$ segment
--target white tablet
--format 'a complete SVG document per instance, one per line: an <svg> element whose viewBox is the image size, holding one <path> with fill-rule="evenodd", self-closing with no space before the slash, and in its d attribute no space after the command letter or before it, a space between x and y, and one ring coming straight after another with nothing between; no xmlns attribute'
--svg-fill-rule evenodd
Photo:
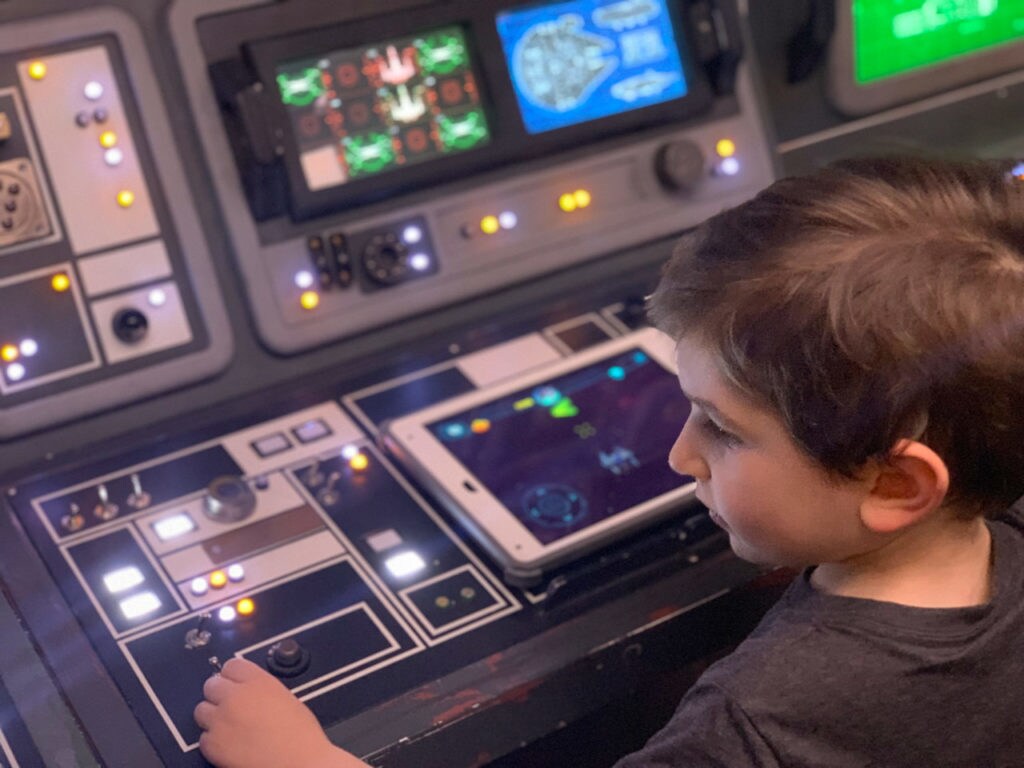
<svg viewBox="0 0 1024 768"><path fill-rule="evenodd" d="M693 499L693 479L674 474L667 465L667 455L690 410L675 377L672 342L655 329L645 329L589 349L500 384L463 395L385 424L383 434L390 451L445 504L504 570L507 581L524 586L536 583L546 572L667 515Z"/></svg>

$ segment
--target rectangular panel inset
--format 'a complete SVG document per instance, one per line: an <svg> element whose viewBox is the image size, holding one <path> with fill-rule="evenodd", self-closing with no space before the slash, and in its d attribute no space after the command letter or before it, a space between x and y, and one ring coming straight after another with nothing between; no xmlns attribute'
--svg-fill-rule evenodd
<svg viewBox="0 0 1024 768"><path fill-rule="evenodd" d="M154 240L146 243L82 259L78 263L86 295L90 297L123 289L171 276L172 269L163 240Z"/></svg>
<svg viewBox="0 0 1024 768"><path fill-rule="evenodd" d="M467 565L456 570L436 577L401 592L401 596L423 622L430 633L435 636L463 625L498 610L507 604L471 566Z"/></svg>
<svg viewBox="0 0 1024 768"><path fill-rule="evenodd" d="M561 359L560 354L540 334L530 334L486 349L459 359L458 364L461 371L478 387L483 387L511 377L544 363Z"/></svg>
<svg viewBox="0 0 1024 768"><path fill-rule="evenodd" d="M192 333L182 300L175 282L166 282L155 286L118 295L92 303L91 308L107 362L115 363L188 343L192 338ZM137 339L119 337L116 329L122 325L119 319L125 310L139 312L146 318L147 328ZM159 292L159 301L154 299L153 292Z"/></svg>
<svg viewBox="0 0 1024 768"><path fill-rule="evenodd" d="M474 390L474 384L454 365L431 374L404 381L388 388L357 397L354 402L370 421L378 425L385 420L408 414L434 403Z"/></svg>
<svg viewBox="0 0 1024 768"><path fill-rule="evenodd" d="M306 505L228 532L203 542L202 546L211 562L216 565L236 560L251 553L271 547L299 537L318 529L325 527L324 521L312 508Z"/></svg>

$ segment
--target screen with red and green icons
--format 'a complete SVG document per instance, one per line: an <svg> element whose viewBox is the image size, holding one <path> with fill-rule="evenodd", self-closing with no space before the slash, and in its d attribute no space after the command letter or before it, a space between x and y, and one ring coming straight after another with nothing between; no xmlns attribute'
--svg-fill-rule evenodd
<svg viewBox="0 0 1024 768"><path fill-rule="evenodd" d="M355 180L393 171L439 157L465 152L489 144L491 132L464 30L458 26L448 26L429 31L333 51L320 56L285 62L276 68L278 95L288 113L307 187L313 191L335 187Z"/></svg>
<svg viewBox="0 0 1024 768"><path fill-rule="evenodd" d="M867 84L957 59L1015 41L1024 39L1024 4L1019 0L854 0L852 5L854 42L854 71L857 84Z"/></svg>

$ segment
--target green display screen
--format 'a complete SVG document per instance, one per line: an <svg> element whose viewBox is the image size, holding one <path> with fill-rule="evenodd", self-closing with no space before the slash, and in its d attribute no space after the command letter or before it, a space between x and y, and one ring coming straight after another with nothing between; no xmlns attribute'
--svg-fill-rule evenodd
<svg viewBox="0 0 1024 768"><path fill-rule="evenodd" d="M951 60L989 48L1024 38L1024 0L854 0L852 8L853 13L855 78L858 84L865 84Z"/></svg>

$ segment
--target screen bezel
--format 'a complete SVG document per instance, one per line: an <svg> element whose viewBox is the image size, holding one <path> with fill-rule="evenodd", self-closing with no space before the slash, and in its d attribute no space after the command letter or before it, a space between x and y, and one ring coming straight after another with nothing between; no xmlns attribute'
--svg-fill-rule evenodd
<svg viewBox="0 0 1024 768"><path fill-rule="evenodd" d="M437 184L440 172L446 181L520 161L535 158L627 132L678 121L706 112L713 102L713 92L704 71L696 63L691 32L681 12L685 0L667 0L687 86L686 96L614 115L537 134L530 134L523 123L505 56L483 57L481 51L504 51L495 22L497 12L533 7L542 3L501 0L455 0L441 7L420 7L249 43L243 48L268 95L268 117L275 133L282 137L284 166L289 188L290 214L296 221ZM343 184L312 191L306 183L288 110L277 96L276 73L279 64L451 26L460 27L465 35L469 56L490 130L490 141L479 147L349 181Z"/></svg>
<svg viewBox="0 0 1024 768"><path fill-rule="evenodd" d="M525 525L431 432L430 425L486 403L546 382L637 347L670 373L675 373L674 347L668 336L650 327L591 348L498 385L462 395L385 424L383 430L386 444L446 506L490 553L512 579L525 582L557 565L576 558L625 534L674 512L683 504L694 500L695 483L687 483L548 544L541 543Z"/></svg>
<svg viewBox="0 0 1024 768"><path fill-rule="evenodd" d="M998 45L943 62L883 78L869 83L859 84L855 78L853 11L854 0L835 0L835 27L829 53L826 76L826 88L829 101L844 114L853 115L867 114L938 93L1024 67L1024 39Z"/></svg>

